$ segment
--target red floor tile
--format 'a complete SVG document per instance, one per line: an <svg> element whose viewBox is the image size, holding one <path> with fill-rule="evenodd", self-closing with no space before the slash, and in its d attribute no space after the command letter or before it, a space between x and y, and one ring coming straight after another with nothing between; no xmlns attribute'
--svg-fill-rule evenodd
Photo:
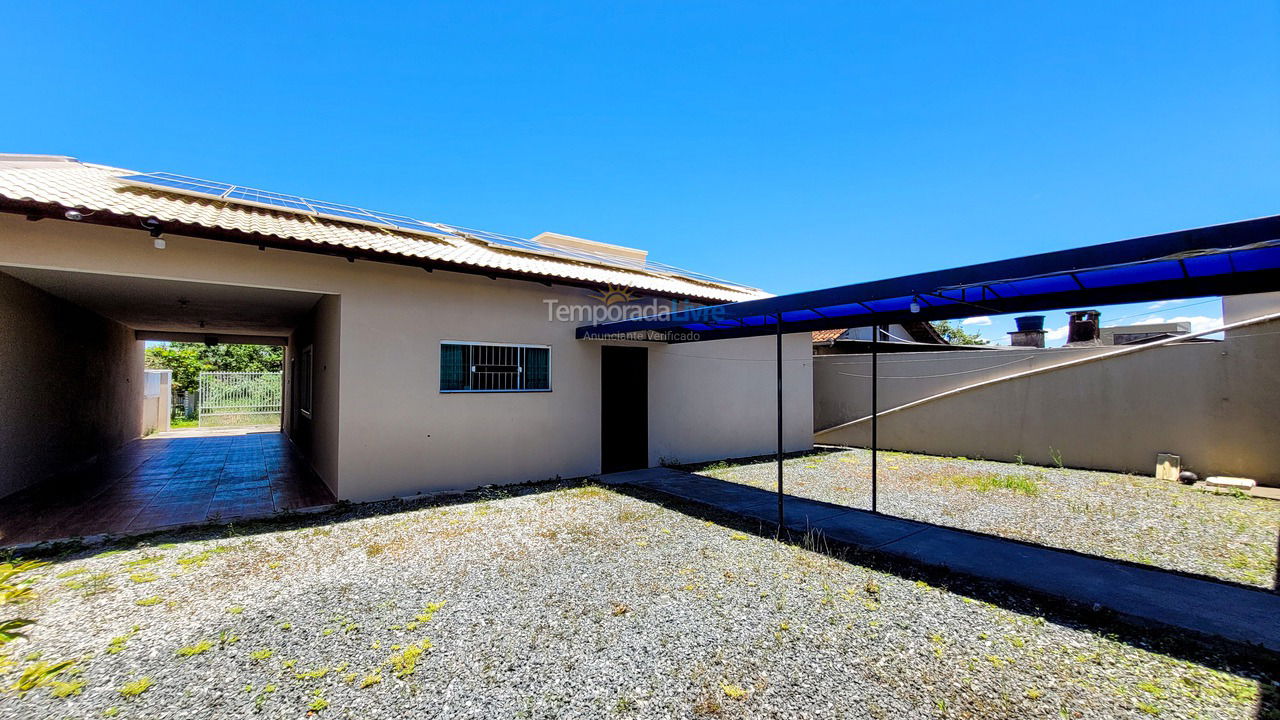
<svg viewBox="0 0 1280 720"><path fill-rule="evenodd" d="M224 519L265 515L281 510L333 503L333 495L296 454L287 439L281 433L256 433L230 436L144 439L135 441L95 465L8 496L0 504L0 545L105 533L138 532L172 525L199 522L214 516Z"/></svg>

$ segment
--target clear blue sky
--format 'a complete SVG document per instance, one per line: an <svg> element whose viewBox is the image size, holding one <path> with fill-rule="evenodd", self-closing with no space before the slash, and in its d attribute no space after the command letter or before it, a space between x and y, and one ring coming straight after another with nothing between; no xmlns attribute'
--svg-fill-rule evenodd
<svg viewBox="0 0 1280 720"><path fill-rule="evenodd" d="M138 170L168 170L517 234L550 230L649 249L653 258L783 293L1280 212L1280 2L807 3L799 10L778 3L410 3L394 8L372 3L21 3L8 8L2 56L13 77L0 123L1 150L66 154ZM1185 314L1218 315L1212 302ZM1108 312L1108 318L1149 309L1135 306ZM1008 329L998 318L987 335Z"/></svg>

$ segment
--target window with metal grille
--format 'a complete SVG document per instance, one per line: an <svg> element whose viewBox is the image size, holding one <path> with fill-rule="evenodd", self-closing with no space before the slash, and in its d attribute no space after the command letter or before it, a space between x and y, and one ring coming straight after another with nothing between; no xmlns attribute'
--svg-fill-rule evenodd
<svg viewBox="0 0 1280 720"><path fill-rule="evenodd" d="M550 346L461 342L450 341L441 343L440 392L526 392L551 391Z"/></svg>

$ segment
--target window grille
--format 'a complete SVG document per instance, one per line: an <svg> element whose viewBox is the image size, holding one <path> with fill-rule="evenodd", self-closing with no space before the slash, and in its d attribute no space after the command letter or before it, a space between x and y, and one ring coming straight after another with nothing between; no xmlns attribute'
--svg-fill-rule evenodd
<svg viewBox="0 0 1280 720"><path fill-rule="evenodd" d="M441 343L440 392L522 392L547 391L551 390L550 346L457 342Z"/></svg>

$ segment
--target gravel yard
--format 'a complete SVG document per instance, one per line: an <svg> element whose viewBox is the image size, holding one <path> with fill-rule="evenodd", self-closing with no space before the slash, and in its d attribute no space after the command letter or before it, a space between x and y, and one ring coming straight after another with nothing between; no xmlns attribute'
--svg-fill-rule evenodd
<svg viewBox="0 0 1280 720"><path fill-rule="evenodd" d="M878 509L886 514L1270 588L1275 583L1280 501L1214 493L1149 477L881 451L879 455ZM870 451L856 449L809 455L784 461L786 493L856 508L870 508ZM696 470L700 474L771 490L776 489L776 465L769 461L735 465L722 463Z"/></svg>
<svg viewBox="0 0 1280 720"><path fill-rule="evenodd" d="M1035 607L1010 600L994 604L691 517L635 498L588 485L437 507L358 506L310 527L288 520L268 527L231 529L225 537L159 536L123 550L80 552L33 571L38 598L18 608L35 621L26 640L9 643L5 687L42 662L76 660L75 665L27 692L0 692L0 718L417 717L517 718L824 717L875 718L1254 718L1261 698L1271 713L1276 689L1243 672L1173 658L1044 618ZM815 462L840 468L840 455Z"/></svg>

